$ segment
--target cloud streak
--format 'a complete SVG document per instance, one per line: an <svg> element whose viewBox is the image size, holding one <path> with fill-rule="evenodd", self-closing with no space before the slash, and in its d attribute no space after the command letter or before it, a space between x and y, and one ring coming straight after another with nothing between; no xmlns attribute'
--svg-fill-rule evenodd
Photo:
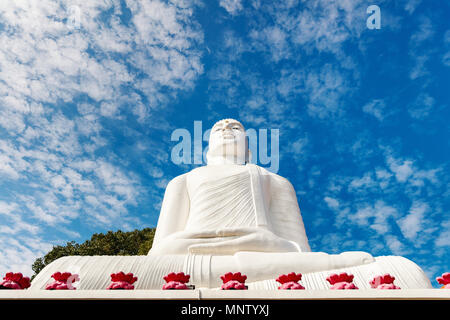
<svg viewBox="0 0 450 320"><path fill-rule="evenodd" d="M49 248L48 243L64 238L81 237L80 232L73 230L76 221L103 229L120 228L129 229L141 225L140 219L129 215L129 211L145 193L141 180L122 159L120 153L109 138L114 134L107 121L113 121L127 132L132 119L141 125L148 125L153 109L162 109L181 92L192 89L197 78L203 71L201 59L202 32L192 16L194 3L187 1L96 1L92 2L72 1L69 6L63 1L18 2L14 1L3 1L0 5L0 188L8 191L0 194L3 213L0 241L6 244L12 241L11 236L24 235L36 241L44 236L46 245L39 248L27 245L12 244L13 251L0 250L4 258L0 270L5 271L7 258L15 254L19 257L9 264L15 271L28 270L33 259Z"/></svg>

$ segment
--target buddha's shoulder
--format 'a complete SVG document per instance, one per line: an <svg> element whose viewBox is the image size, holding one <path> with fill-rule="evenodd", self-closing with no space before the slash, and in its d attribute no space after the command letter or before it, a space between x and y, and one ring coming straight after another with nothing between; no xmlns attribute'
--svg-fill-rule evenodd
<svg viewBox="0 0 450 320"><path fill-rule="evenodd" d="M186 181L188 173L186 173L175 177L170 180L167 186L167 188L175 188L179 186L187 184L186 183Z"/></svg>
<svg viewBox="0 0 450 320"><path fill-rule="evenodd" d="M281 186L291 188L292 186L291 182L286 178L270 171L262 167L259 167L261 171L262 174L270 179L271 183L271 184L275 184Z"/></svg>
<svg viewBox="0 0 450 320"><path fill-rule="evenodd" d="M171 180L169 181L169 185L174 185L185 184L188 179L193 176L195 176L204 171L205 171L205 167L201 166L203 167L198 167L191 170L190 171L175 177Z"/></svg>

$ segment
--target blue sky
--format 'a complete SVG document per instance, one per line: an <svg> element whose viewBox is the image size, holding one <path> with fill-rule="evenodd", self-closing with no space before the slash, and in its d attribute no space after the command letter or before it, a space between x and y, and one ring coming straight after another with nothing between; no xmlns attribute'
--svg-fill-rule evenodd
<svg viewBox="0 0 450 320"><path fill-rule="evenodd" d="M403 255L423 268L436 286L435 277L449 271L450 265L449 87L450 73L450 3L446 1L287 1L201 0L147 1L41 1L1 1L0 11L0 274L13 270L32 274L31 265L35 258L43 255L54 245L73 240L81 243L96 232L152 227L156 224L165 187L169 180L197 166L193 164L176 165L171 160L171 151L178 142L170 141L173 130L184 128L193 134L194 121L202 121L203 132L218 120L231 117L240 120L246 128L279 130L279 174L289 179L295 187L312 250L333 253L355 250L367 251L374 255ZM369 29L367 7L374 4L381 9L381 29Z"/></svg>

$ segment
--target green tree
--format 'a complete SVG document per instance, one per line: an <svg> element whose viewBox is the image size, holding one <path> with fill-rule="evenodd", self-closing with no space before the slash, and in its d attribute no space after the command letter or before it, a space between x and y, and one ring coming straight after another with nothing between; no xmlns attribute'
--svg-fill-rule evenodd
<svg viewBox="0 0 450 320"><path fill-rule="evenodd" d="M60 257L77 255L82 256L105 255L146 255L150 249L152 245L155 232L155 228L147 228L140 230L136 230L129 232L123 232L119 230L115 232L109 231L105 234L99 233L92 235L91 239L79 244L74 241L68 242L63 246L55 246L46 254L42 257L36 259L32 266L34 273L32 279L47 265Z"/></svg>

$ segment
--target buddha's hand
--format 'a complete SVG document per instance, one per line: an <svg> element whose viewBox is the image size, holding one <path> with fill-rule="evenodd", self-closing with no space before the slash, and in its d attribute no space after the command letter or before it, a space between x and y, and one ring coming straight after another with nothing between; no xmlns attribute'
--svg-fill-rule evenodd
<svg viewBox="0 0 450 320"><path fill-rule="evenodd" d="M267 252L299 252L298 247L290 241L284 239L277 236L267 229L247 227L249 228L223 228L216 231L218 237L222 238L222 241L208 243L194 244L190 245L188 249L190 254L207 254L228 255L232 255L237 252L244 251Z"/></svg>

